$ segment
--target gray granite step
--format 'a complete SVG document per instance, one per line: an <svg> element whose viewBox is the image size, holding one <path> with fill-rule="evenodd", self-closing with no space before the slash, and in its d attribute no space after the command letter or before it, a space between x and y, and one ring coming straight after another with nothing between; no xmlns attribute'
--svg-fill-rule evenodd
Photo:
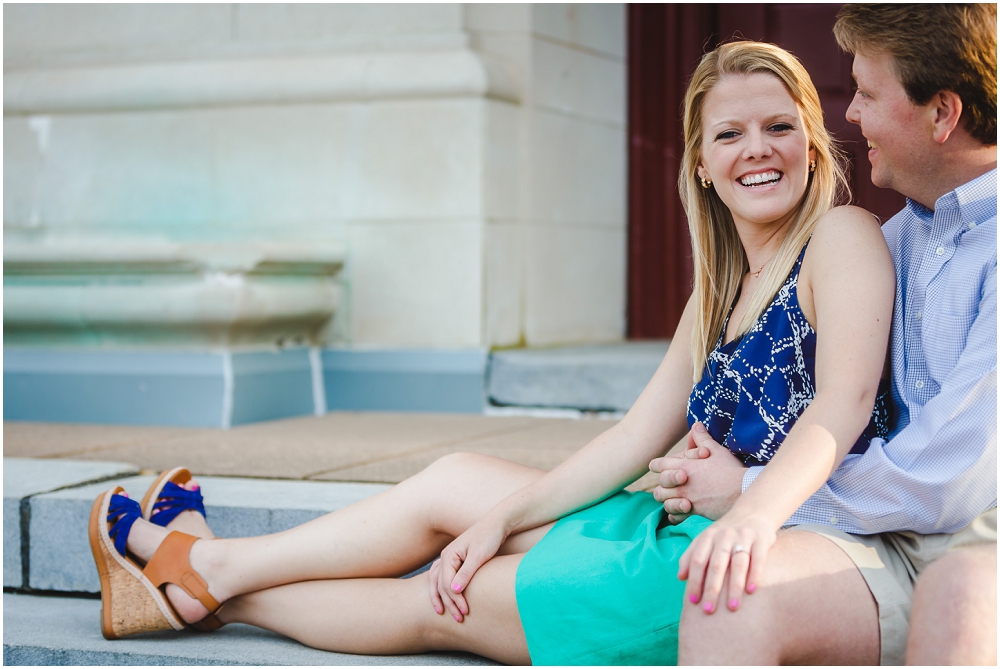
<svg viewBox="0 0 1000 669"><path fill-rule="evenodd" d="M6 544L4 549L5 572L9 570L7 562L23 555L27 563L10 566L10 571L27 572L27 587L33 590L98 593L100 586L88 543L87 525L92 503L97 496L114 485L121 485L135 499L140 499L155 477L150 476L132 476L18 498L16 485L9 493L5 482L5 507L11 494L10 503L24 508L27 530L15 523L13 527L22 531L20 541L27 551L13 551L9 559ZM221 537L244 537L283 531L387 489L387 485L371 484L251 479L219 477L200 477L205 497L206 512L214 532ZM75 463L55 460L17 461L5 459L5 477L16 478L19 470L30 469L38 475L45 466L62 472L77 467L81 472L79 479L84 480L87 469L103 464L108 472L113 471L113 463ZM135 470L118 466L121 474L132 474ZM5 577L5 587L24 587L21 583L8 583Z"/></svg>
<svg viewBox="0 0 1000 669"><path fill-rule="evenodd" d="M399 656L366 656L326 652L306 647L292 640L270 632L239 624L230 625L211 634L164 632L111 641L103 640L99 629L100 601L95 599L31 596L5 593L3 597L3 660L5 665L303 665L383 666L388 665L491 665L495 663L478 656L461 653L440 653Z"/></svg>
<svg viewBox="0 0 1000 669"><path fill-rule="evenodd" d="M594 411L625 412L630 408L652 376L665 355L669 341L633 341L604 345L568 346L543 349L515 349L491 353L487 395L492 405L508 406L561 408Z"/></svg>
<svg viewBox="0 0 1000 669"><path fill-rule="evenodd" d="M139 473L138 468L128 463L14 458L3 458L3 485L3 586L17 588L24 587L27 562L22 560L22 555L27 552L28 542L22 543L22 538L27 536L30 519L30 503L33 496L98 481L104 481Z"/></svg>

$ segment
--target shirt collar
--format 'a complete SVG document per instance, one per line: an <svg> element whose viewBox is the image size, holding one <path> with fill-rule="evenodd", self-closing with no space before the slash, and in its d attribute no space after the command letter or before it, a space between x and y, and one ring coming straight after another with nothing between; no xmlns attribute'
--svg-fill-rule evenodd
<svg viewBox="0 0 1000 669"><path fill-rule="evenodd" d="M994 169L958 187L954 191L963 220L970 222L981 222L997 216L997 170Z"/></svg>
<svg viewBox="0 0 1000 669"><path fill-rule="evenodd" d="M935 212L917 201L907 198L906 200L907 208L915 218L928 226L932 224Z"/></svg>
<svg viewBox="0 0 1000 669"><path fill-rule="evenodd" d="M936 202L933 210L916 201L907 198L907 207L914 216L927 225L932 225L936 214L944 213L957 208L959 212L959 220L978 221L996 217L997 201L997 170L994 169L941 196ZM970 211L974 204L974 212Z"/></svg>

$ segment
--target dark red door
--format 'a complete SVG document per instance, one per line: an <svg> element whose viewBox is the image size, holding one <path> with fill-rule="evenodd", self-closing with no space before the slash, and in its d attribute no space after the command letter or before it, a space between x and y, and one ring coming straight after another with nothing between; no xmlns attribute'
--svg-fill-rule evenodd
<svg viewBox="0 0 1000 669"><path fill-rule="evenodd" d="M872 186L866 144L858 128L843 117L853 96L850 56L841 52L831 32L839 5L797 4L629 5L629 213L628 336L635 339L671 337L691 289L692 264L687 226L676 190L677 172L683 150L681 108L685 84L702 53L735 35L779 44L799 57L812 76L822 101L827 126L850 158L853 203L872 211L884 221L904 206L904 198L893 191Z"/></svg>

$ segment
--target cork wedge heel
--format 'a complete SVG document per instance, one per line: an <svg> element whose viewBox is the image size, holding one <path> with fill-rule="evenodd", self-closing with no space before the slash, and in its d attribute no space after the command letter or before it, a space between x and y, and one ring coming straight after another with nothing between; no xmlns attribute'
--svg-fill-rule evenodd
<svg viewBox="0 0 1000 669"><path fill-rule="evenodd" d="M182 630L184 625L162 593L144 574L137 564L117 551L109 534L107 518L112 496L124 492L120 486L98 496L93 505L88 528L90 545L101 582L101 633L107 639L112 640L135 634L171 629Z"/></svg>

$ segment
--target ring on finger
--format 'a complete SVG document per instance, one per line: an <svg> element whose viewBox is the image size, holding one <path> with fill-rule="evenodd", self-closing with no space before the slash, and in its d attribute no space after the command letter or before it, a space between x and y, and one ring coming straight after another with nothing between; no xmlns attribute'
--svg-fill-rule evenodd
<svg viewBox="0 0 1000 669"><path fill-rule="evenodd" d="M733 547L732 554L734 555L738 553L744 552L748 552L748 551L743 545L737 544Z"/></svg>

